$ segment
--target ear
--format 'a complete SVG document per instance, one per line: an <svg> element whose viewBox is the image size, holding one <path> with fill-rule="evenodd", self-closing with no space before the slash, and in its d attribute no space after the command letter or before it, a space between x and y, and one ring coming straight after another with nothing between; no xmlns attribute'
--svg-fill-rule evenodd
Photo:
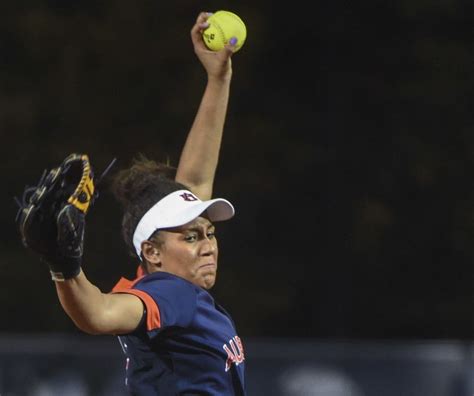
<svg viewBox="0 0 474 396"><path fill-rule="evenodd" d="M161 265L160 251L159 250L153 243L147 240L141 243L142 255L149 265L160 267Z"/></svg>

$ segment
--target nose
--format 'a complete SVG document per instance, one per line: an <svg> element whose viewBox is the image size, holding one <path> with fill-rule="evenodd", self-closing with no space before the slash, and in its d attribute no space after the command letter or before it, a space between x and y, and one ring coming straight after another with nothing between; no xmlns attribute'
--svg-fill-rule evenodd
<svg viewBox="0 0 474 396"><path fill-rule="evenodd" d="M207 237L203 239L201 247L201 255L206 256L208 256L212 255L216 252L217 246L215 239L210 239Z"/></svg>

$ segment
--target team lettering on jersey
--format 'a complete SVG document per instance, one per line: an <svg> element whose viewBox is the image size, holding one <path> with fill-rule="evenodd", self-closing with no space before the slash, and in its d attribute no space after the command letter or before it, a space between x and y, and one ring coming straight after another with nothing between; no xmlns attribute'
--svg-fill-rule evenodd
<svg viewBox="0 0 474 396"><path fill-rule="evenodd" d="M223 348L227 354L225 369L226 373L230 369L232 364L235 363L237 366L242 363L245 359L243 345L241 339L237 336L235 336L227 342L229 345L225 344L224 343ZM229 346L230 345L230 349Z"/></svg>

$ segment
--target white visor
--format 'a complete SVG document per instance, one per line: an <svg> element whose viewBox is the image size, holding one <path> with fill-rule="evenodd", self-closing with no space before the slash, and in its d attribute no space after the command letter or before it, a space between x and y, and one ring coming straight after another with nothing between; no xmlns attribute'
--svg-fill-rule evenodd
<svg viewBox="0 0 474 396"><path fill-rule="evenodd" d="M133 236L133 243L139 258L141 258L141 243L151 237L154 232L158 230L177 227L185 224L199 217L202 213L206 211L210 221L221 221L230 219L235 213L233 205L227 200L220 198L204 201L202 201L191 192L187 190L178 190L166 196L158 202L146 212L139 222Z"/></svg>

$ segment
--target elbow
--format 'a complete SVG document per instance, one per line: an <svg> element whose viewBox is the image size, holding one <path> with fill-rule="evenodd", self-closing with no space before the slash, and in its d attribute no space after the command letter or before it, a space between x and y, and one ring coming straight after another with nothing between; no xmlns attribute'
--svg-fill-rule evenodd
<svg viewBox="0 0 474 396"><path fill-rule="evenodd" d="M75 323L77 328L83 332L90 335L100 335L100 333L98 329L93 326L80 323Z"/></svg>
<svg viewBox="0 0 474 396"><path fill-rule="evenodd" d="M178 182L184 185L193 193L202 200L207 200L211 198L213 189L213 178L190 177L189 174L187 178L181 175L177 175L175 179Z"/></svg>
<svg viewBox="0 0 474 396"><path fill-rule="evenodd" d="M107 334L107 333L98 323L82 321L74 321L75 324L78 329L87 334L92 335L100 335Z"/></svg>
<svg viewBox="0 0 474 396"><path fill-rule="evenodd" d="M206 184L194 184L188 185L190 184L186 185L189 187L190 191L194 193L198 198L202 200L206 200L211 199L212 195L212 185Z"/></svg>
<svg viewBox="0 0 474 396"><path fill-rule="evenodd" d="M85 328L80 328L80 330L87 334L92 335L100 335L105 334L100 331L94 328L90 327L83 327Z"/></svg>

